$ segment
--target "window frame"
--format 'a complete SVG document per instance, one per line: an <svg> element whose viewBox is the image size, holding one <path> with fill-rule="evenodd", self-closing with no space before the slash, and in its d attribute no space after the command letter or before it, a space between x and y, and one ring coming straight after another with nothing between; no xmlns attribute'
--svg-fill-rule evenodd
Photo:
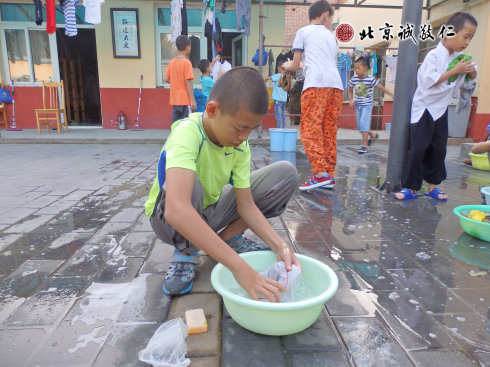
<svg viewBox="0 0 490 367"><path fill-rule="evenodd" d="M171 34L171 26L162 26L158 25L158 9L170 9L170 6L164 6L160 5L154 7L155 31L155 39L156 73L156 88L170 88L170 84L166 83L163 79L161 49L161 34ZM200 59L207 58L207 39L204 35L204 26L188 26L188 35L199 35L200 41ZM205 24L205 13L200 8L201 24ZM193 84L195 86L200 86L199 80L194 79Z"/></svg>
<svg viewBox="0 0 490 367"><path fill-rule="evenodd" d="M5 78L4 83L6 85L11 86L11 77L6 43L5 30L24 30L25 34L30 76L30 81L15 81L15 84L19 86L42 86L42 82L34 82L34 69L31 46L29 34L30 30L45 32L45 25L37 26L31 22L17 21L3 21L0 15L0 39L2 54L2 59ZM52 67L53 81L60 82L60 76L58 52L56 33L48 34L50 50L51 62ZM90 24L77 24L77 28L95 29L95 26ZM65 29L65 24L55 24L58 29Z"/></svg>

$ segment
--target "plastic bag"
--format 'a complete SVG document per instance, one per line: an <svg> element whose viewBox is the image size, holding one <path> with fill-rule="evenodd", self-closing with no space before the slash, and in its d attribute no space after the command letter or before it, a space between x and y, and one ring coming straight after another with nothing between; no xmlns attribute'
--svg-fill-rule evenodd
<svg viewBox="0 0 490 367"><path fill-rule="evenodd" d="M12 103L13 101L9 90L5 89L0 87L0 103Z"/></svg>
<svg viewBox="0 0 490 367"><path fill-rule="evenodd" d="M300 268L293 264L292 266L292 270L286 271L285 263L283 261L279 262L275 262L268 268L264 271L260 273L263 276L269 278L278 282L286 287L287 291L285 292L281 292L281 298L280 302L290 302L294 301L295 294L299 287L301 282L302 272ZM264 301L268 301L268 299L264 297L260 297L259 300Z"/></svg>
<svg viewBox="0 0 490 367"><path fill-rule="evenodd" d="M163 324L157 329L145 348L139 352L139 360L151 364L155 367L186 367L191 363L190 359L185 358L187 351L185 340L188 334L188 328L180 317L168 321Z"/></svg>

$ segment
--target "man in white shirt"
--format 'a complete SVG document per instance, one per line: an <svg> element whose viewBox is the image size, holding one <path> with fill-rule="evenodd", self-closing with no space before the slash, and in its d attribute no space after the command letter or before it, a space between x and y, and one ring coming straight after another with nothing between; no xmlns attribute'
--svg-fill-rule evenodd
<svg viewBox="0 0 490 367"><path fill-rule="evenodd" d="M402 190L394 195L397 200L415 199L419 196L416 191L420 190L423 180L429 183L428 190L424 195L442 201L447 200L447 195L441 191L436 186L446 179L445 158L448 133L447 109L452 97L453 90L458 83L448 81L452 77L464 78L467 73L471 79L476 79L476 67L470 60L466 61L463 59L448 71L448 64L460 54L469 44L477 29L477 22L474 17L467 13L455 13L448 21L446 26L452 26L451 32L455 32L454 36L444 38L435 49L429 52L419 69L417 79L417 88L412 102L410 136L410 146L402 175Z"/></svg>

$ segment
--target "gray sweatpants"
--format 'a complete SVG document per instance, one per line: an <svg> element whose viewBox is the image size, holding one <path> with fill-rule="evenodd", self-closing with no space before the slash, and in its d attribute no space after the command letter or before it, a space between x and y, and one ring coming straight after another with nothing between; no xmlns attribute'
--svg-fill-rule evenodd
<svg viewBox="0 0 490 367"><path fill-rule="evenodd" d="M283 213L289 200L298 186L298 172L292 164L286 161L280 161L251 172L251 190L254 201L266 218L276 217ZM218 202L203 209L203 200L204 194L202 186L197 176L196 181L192 192L191 203L196 210L213 231L218 232L239 218L233 185L228 184L223 188ZM165 196L165 190L163 186L157 199L154 211L150 219L151 226L161 240L174 246L180 253L193 254L199 250L164 220Z"/></svg>

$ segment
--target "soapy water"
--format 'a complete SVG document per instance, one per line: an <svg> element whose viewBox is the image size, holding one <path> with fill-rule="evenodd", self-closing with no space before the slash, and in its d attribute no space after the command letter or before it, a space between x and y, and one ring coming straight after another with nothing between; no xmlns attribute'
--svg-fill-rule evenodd
<svg viewBox="0 0 490 367"><path fill-rule="evenodd" d="M298 288L294 294L291 302L295 302L307 300L319 295L319 293L306 279L302 278L301 282ZM242 287L237 283L235 279L232 279L228 288L229 291L236 295L241 297L250 299L250 297Z"/></svg>

